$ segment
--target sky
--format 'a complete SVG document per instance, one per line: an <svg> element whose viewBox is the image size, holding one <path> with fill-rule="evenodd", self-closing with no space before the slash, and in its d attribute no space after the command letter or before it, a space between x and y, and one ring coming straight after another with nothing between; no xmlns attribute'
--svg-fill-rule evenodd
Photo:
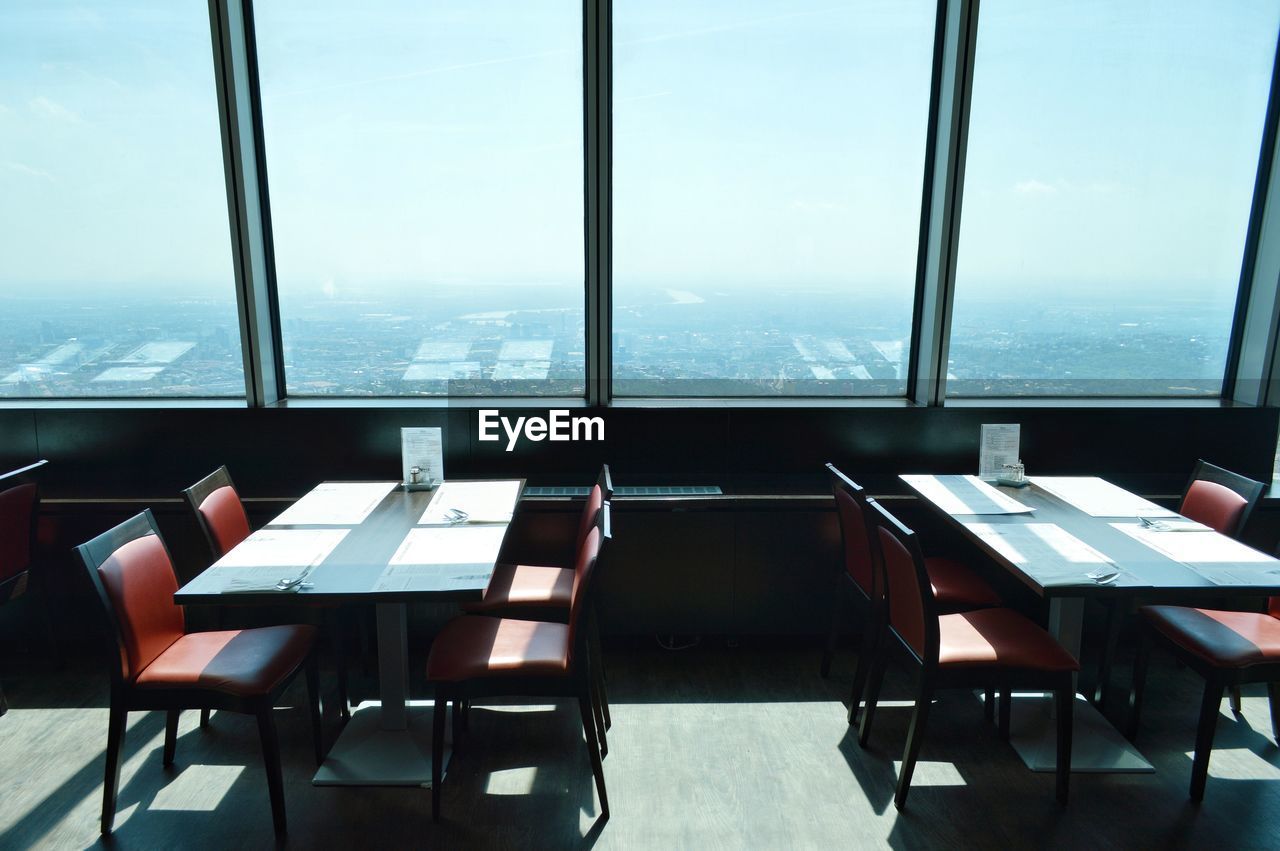
<svg viewBox="0 0 1280 851"><path fill-rule="evenodd" d="M267 157L282 302L427 283L472 288L498 284L582 286L582 70L580 3L575 0L372 1L258 0L256 6ZM831 285L908 302L916 261L935 8L923 1L614 0L614 266L617 298L640 286L773 288ZM984 0L981 11L958 268L958 312L969 294L1187 295L1230 302L1238 276L1280 14L1275 2ZM110 285L227 293L232 272L206 3L201 0L89 3L8 0L0 5L0 295Z"/></svg>

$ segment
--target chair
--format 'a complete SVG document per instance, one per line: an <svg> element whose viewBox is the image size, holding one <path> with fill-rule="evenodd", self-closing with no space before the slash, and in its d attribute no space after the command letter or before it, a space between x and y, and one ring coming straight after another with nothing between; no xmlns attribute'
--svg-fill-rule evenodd
<svg viewBox="0 0 1280 851"><path fill-rule="evenodd" d="M1179 514L1204 524L1229 537L1238 539L1266 488L1264 484L1216 466L1203 460L1198 460L1185 489L1179 509Z"/></svg>
<svg viewBox="0 0 1280 851"><path fill-rule="evenodd" d="M877 556L888 629L920 668L919 685L895 797L896 808L904 808L935 690L943 688L998 688L1002 692L1001 735L1007 739L1009 715L1007 697L1013 688L1028 688L1055 692L1057 720L1056 796L1062 804L1067 802L1070 769L1074 688L1073 675L1079 668L1077 661L1045 631L1012 609L995 608L941 615L934 596L926 591L929 576L917 536L873 500L869 500L868 533ZM859 743L867 748L884 672L886 652L878 652L868 683L867 704L862 718Z"/></svg>
<svg viewBox="0 0 1280 851"><path fill-rule="evenodd" d="M1179 509L1182 515L1211 527L1222 534L1238 539L1266 488L1264 484L1209 463L1201 459L1196 464L1188 481ZM1241 710L1241 697L1238 685L1229 685L1228 692L1232 711L1239 714Z"/></svg>
<svg viewBox="0 0 1280 851"><path fill-rule="evenodd" d="M1221 701L1225 689L1237 690L1243 684L1265 682L1268 686L1273 738L1280 744L1280 597L1271 597L1266 612L1219 611L1177 606L1147 606L1138 610L1141 627L1130 698L1129 739L1135 739L1138 729L1150 652L1155 639L1159 637L1176 658L1205 679L1201 704L1191 776L1190 797L1197 802L1203 800L1209 763ZM1232 708L1239 713L1238 704Z"/></svg>
<svg viewBox="0 0 1280 851"><path fill-rule="evenodd" d="M252 533L243 503L225 465L182 491L208 545L214 562L220 559ZM340 638L334 642L338 683L340 717L346 721L350 716L348 696L347 660ZM201 725L208 726L209 710L202 710ZM320 608L331 608L324 604L316 604Z"/></svg>
<svg viewBox="0 0 1280 851"><path fill-rule="evenodd" d="M515 564L499 564L495 569L493 576L482 600L464 605L463 609L468 613L526 617L532 612L540 620L564 620L570 605L574 576L574 567ZM608 464L602 466L596 482L592 487L584 504L570 557L576 558L587 536L596 523L596 517L603 503L612 500L613 487Z"/></svg>
<svg viewBox="0 0 1280 851"><path fill-rule="evenodd" d="M110 646L111 693L101 827L104 836L112 831L128 711L158 710L167 712L163 766L173 765L179 716L182 709L216 709L255 715L259 726L276 836L286 835L285 802L278 742L273 717L274 702L300 670L305 671L317 764L323 757L317 670L313 651L315 627L292 625L253 629L187 633L183 608L172 601L178 587L169 552L159 533L149 509L75 549L94 587L113 640Z"/></svg>
<svg viewBox="0 0 1280 851"><path fill-rule="evenodd" d="M565 623L569 614L575 571L573 567L514 564L498 564L482 600L464 605L463 609L466 613ZM606 731L611 725L598 621L593 606L586 616L589 636L597 721L603 756L608 754ZM613 486L609 466L604 464L584 503L571 557L576 559L587 536L596 523L598 513L604 504L613 498ZM464 703L464 720L467 709Z"/></svg>
<svg viewBox="0 0 1280 851"><path fill-rule="evenodd" d="M243 504L226 467L222 466L182 492L189 505L206 540L215 560L219 559L250 535L251 530Z"/></svg>
<svg viewBox="0 0 1280 851"><path fill-rule="evenodd" d="M870 606L869 615L864 621L850 704L849 723L855 724L874 644L876 615L872 601L878 599L871 541L868 536L866 491L830 463L826 465L836 505L845 569L838 577L831 624L821 666L821 677L828 677L840 628L841 613L850 593ZM957 561L943 557L926 557L925 564L936 606L942 613L1001 606L1001 599L979 576Z"/></svg>
<svg viewBox="0 0 1280 851"><path fill-rule="evenodd" d="M31 568L34 558L39 500L38 486L33 480L33 474L48 462L42 460L29 466L0 475L0 605L25 596L31 586ZM40 604L50 653L56 657L57 648L47 584L41 591ZM2 685L0 688L0 715L6 714L8 708Z"/></svg>
<svg viewBox="0 0 1280 851"><path fill-rule="evenodd" d="M592 687L588 670L588 637L584 619L590 607L594 573L611 537L610 508L606 501L598 513L596 524L589 532L578 555L567 624L463 614L448 623L432 644L427 663L427 679L434 684L432 816L439 821L446 706L452 701L454 729L458 730L460 702L476 697L507 696L577 697L603 819L608 819L609 810L592 701Z"/></svg>

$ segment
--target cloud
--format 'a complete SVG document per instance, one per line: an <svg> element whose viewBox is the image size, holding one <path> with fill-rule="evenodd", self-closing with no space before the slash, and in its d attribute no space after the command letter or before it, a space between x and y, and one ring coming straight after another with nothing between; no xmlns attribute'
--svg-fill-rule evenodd
<svg viewBox="0 0 1280 851"><path fill-rule="evenodd" d="M72 123L81 123L81 117L73 111L50 99L43 96L38 96L29 101L30 109L46 117Z"/></svg>
<svg viewBox="0 0 1280 851"><path fill-rule="evenodd" d="M2 161L0 164L7 170L28 176L54 181L54 177L48 172L19 162L9 161Z"/></svg>
<svg viewBox="0 0 1280 851"><path fill-rule="evenodd" d="M1017 194L1034 196L1055 194L1059 191L1056 186L1034 179L1030 179L1016 182L1012 190Z"/></svg>

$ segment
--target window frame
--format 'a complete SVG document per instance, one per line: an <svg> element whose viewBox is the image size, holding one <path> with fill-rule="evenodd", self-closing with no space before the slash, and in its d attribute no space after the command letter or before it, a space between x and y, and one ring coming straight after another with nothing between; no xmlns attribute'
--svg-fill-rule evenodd
<svg viewBox="0 0 1280 851"><path fill-rule="evenodd" d="M654 407L687 408L744 406L784 408L1034 406L1178 407L1188 405L1280 406L1280 192L1280 32L1277 43L1221 394L1211 397L1016 396L946 397L946 381L976 46L980 27L980 0L937 0L914 297L904 396L614 397L612 362L612 0L582 0L583 193L584 228L585 392L580 396L424 397L288 397L286 386L254 27L253 0L207 0L246 390L245 399L149 398L145 405L279 407ZM0 407L138 406L138 399L0 399Z"/></svg>

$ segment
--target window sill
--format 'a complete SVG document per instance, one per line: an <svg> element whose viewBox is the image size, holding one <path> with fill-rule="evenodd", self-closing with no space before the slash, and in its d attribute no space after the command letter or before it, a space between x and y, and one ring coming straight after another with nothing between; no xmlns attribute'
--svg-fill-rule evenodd
<svg viewBox="0 0 1280 851"><path fill-rule="evenodd" d="M963 397L959 398L946 398L943 407L954 408L1144 408L1192 409L1245 408L1256 407L1221 398L1165 397Z"/></svg>

